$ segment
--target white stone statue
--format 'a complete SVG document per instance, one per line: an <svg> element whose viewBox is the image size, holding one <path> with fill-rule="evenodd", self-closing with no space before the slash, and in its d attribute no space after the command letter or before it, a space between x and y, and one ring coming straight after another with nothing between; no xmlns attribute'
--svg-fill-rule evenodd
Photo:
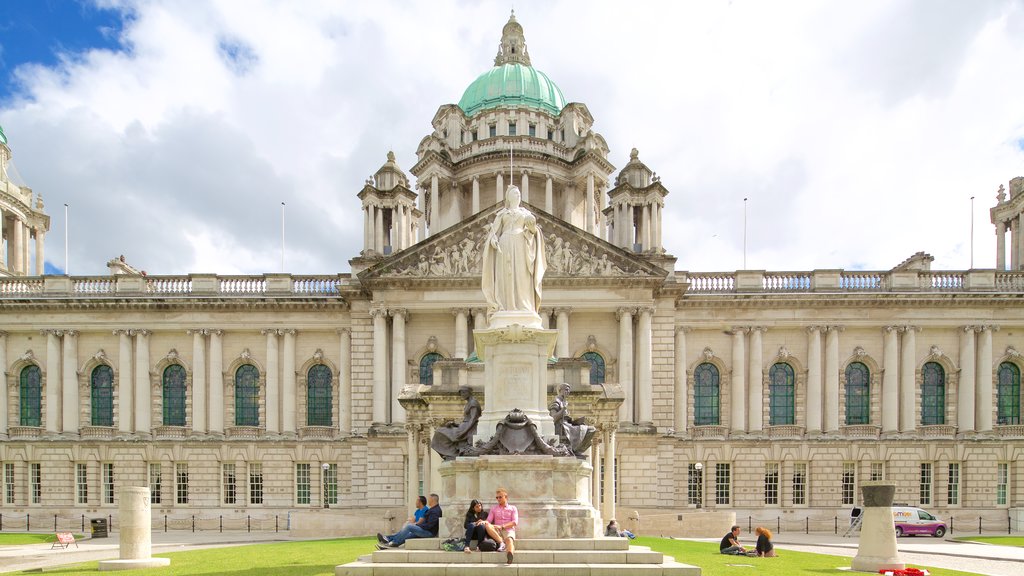
<svg viewBox="0 0 1024 576"><path fill-rule="evenodd" d="M513 318L525 326L540 327L540 319L537 313L540 308L542 279L546 268L544 238L537 224L536 218L527 208L520 206L521 196L519 188L513 185L506 190L504 208L497 212L485 238L482 268L482 290L489 307L488 313L491 328L501 324L510 324ZM494 316L503 316L508 321L496 322Z"/></svg>

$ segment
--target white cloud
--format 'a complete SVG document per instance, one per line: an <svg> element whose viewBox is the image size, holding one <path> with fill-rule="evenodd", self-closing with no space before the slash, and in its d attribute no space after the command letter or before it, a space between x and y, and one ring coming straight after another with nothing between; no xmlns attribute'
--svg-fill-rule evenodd
<svg viewBox="0 0 1024 576"><path fill-rule="evenodd" d="M669 188L664 242L683 270L718 270L742 267L743 197L748 197L748 267L787 270L818 268L888 269L919 249L936 255L936 267L956 269L969 266L969 197L975 195L976 267L994 266L994 237L987 213L999 184L1023 173L1024 112L1018 97L1024 89L1024 2L813 2L647 3L517 2L534 65L558 83L569 100L587 103L612 150L612 164L623 166L633 145ZM51 206L51 239L63 237L63 217L53 207L71 203L72 274L105 273L104 262L119 254L151 274L199 272L262 273L280 269L280 202L286 202L287 270L302 273L339 273L360 249L362 219L356 194L392 148L407 170L438 106L456 102L471 81L491 65L508 8L500 3L174 2L111 2L129 13L122 35L123 50L68 54L58 67L23 66L16 71L22 92L0 112L21 175ZM61 265L60 250L49 248L50 259Z"/></svg>

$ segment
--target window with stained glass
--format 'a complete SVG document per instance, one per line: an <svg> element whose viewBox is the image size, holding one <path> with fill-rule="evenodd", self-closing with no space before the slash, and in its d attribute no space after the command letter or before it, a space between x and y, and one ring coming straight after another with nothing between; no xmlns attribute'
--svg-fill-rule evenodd
<svg viewBox="0 0 1024 576"><path fill-rule="evenodd" d="M594 385L605 384L605 360L598 352L587 352L582 355L582 358L590 363L590 384Z"/></svg>
<svg viewBox="0 0 1024 576"><path fill-rule="evenodd" d="M186 371L184 367L178 364L173 364L166 367L163 373L162 381L163 405L163 426L186 426Z"/></svg>
<svg viewBox="0 0 1024 576"><path fill-rule="evenodd" d="M927 362L922 369L922 380L921 403L922 425L940 425L945 424L945 377L944 370L941 365L935 362Z"/></svg>
<svg viewBox="0 0 1024 576"><path fill-rule="evenodd" d="M311 366L307 374L307 426L332 426L332 391L333 375L329 367L322 364Z"/></svg>
<svg viewBox="0 0 1024 576"><path fill-rule="evenodd" d="M769 416L769 422L771 426L786 425L793 425L795 420L795 374L793 368L788 363L776 363L769 369Z"/></svg>
<svg viewBox="0 0 1024 576"><path fill-rule="evenodd" d="M432 352L426 354L421 358L419 372L420 385L433 385L433 364L444 357L440 353Z"/></svg>
<svg viewBox="0 0 1024 576"><path fill-rule="evenodd" d="M246 364L239 367L235 375L235 426L259 426L259 372L255 366Z"/></svg>
<svg viewBox="0 0 1024 576"><path fill-rule="evenodd" d="M845 372L846 380L845 394L846 398L846 425L865 425L870 423L870 372L866 365L860 362L852 362L847 367Z"/></svg>
<svg viewBox="0 0 1024 576"><path fill-rule="evenodd" d="M1018 366L1010 362L1004 362L999 365L997 376L997 423L1001 425L1013 425L1021 423L1020 409L1021 405L1020 370Z"/></svg>
<svg viewBox="0 0 1024 576"><path fill-rule="evenodd" d="M20 426L41 426L41 372L38 366L30 365L22 370L20 376L19 402L20 406Z"/></svg>
<svg viewBox="0 0 1024 576"><path fill-rule="evenodd" d="M91 426L113 426L113 372L109 365L100 365L93 369L91 376Z"/></svg>
<svg viewBox="0 0 1024 576"><path fill-rule="evenodd" d="M694 425L698 426L705 425L718 425L720 421L720 383L719 372L716 366L710 363L702 363L695 368L694 375Z"/></svg>

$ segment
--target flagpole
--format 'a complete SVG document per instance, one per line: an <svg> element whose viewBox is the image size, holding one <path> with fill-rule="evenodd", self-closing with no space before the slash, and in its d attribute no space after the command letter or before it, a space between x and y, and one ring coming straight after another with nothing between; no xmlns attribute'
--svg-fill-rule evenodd
<svg viewBox="0 0 1024 576"><path fill-rule="evenodd" d="M970 269L974 270L974 205L975 195L970 197L971 204L970 239Z"/></svg>
<svg viewBox="0 0 1024 576"><path fill-rule="evenodd" d="M281 272L284 273L285 271L285 202L281 202Z"/></svg>
<svg viewBox="0 0 1024 576"><path fill-rule="evenodd" d="M743 205L743 269L746 270L747 268L747 204L748 198L744 196L743 200L744 204Z"/></svg>
<svg viewBox="0 0 1024 576"><path fill-rule="evenodd" d="M70 275L69 268L69 257L68 259L69 249L68 251L69 244L68 240L69 236L69 204L65 203L64 205L65 211L65 248L64 261L65 259L64 274L66 275Z"/></svg>

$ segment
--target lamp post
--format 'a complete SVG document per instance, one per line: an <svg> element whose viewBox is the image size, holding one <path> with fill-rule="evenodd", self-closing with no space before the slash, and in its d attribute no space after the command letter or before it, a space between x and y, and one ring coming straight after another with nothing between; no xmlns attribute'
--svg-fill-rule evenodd
<svg viewBox="0 0 1024 576"><path fill-rule="evenodd" d="M698 462L694 466L696 472L697 480L696 478L697 488L697 509L702 509L702 498L703 476L702 472L704 467L703 464Z"/></svg>
<svg viewBox="0 0 1024 576"><path fill-rule="evenodd" d="M330 466L327 462L321 464L322 473L323 495L323 509L329 509L328 494L328 489L327 474Z"/></svg>

